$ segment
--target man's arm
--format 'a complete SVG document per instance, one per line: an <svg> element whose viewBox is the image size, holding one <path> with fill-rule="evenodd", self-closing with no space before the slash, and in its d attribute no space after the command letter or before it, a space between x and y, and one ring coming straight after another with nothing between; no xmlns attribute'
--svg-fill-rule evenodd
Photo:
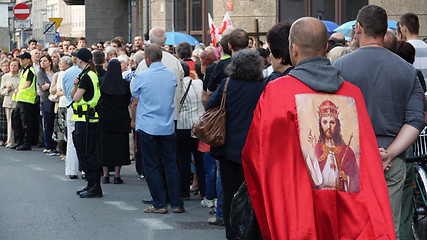
<svg viewBox="0 0 427 240"><path fill-rule="evenodd" d="M134 130L135 129L136 111L139 99L140 98L134 97L133 102L132 100L131 111L131 126Z"/></svg>
<svg viewBox="0 0 427 240"><path fill-rule="evenodd" d="M412 126L407 124L404 124L400 130L398 134L394 140L385 151L380 149L380 152L383 163L383 169L388 169L390 164L394 158L395 158L401 154L409 148L417 138L420 132L419 130Z"/></svg>

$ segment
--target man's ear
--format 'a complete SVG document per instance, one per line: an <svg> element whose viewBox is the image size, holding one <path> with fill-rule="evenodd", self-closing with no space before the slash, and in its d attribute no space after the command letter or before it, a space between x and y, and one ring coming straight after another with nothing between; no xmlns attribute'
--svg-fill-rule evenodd
<svg viewBox="0 0 427 240"><path fill-rule="evenodd" d="M298 46L296 44L292 44L292 56L294 57L298 56L299 52Z"/></svg>
<svg viewBox="0 0 427 240"><path fill-rule="evenodd" d="M363 27L359 24L361 23L357 23L356 26L356 34L358 34L362 33Z"/></svg>
<svg viewBox="0 0 427 240"><path fill-rule="evenodd" d="M228 47L231 51L232 49L232 47L230 43L228 43Z"/></svg>

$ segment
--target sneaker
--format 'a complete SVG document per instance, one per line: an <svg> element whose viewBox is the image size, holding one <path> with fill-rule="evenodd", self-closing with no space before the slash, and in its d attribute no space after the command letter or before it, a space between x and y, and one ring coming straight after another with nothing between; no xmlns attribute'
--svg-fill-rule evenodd
<svg viewBox="0 0 427 240"><path fill-rule="evenodd" d="M145 179L144 175L140 175L136 178L139 180L144 180Z"/></svg>
<svg viewBox="0 0 427 240"><path fill-rule="evenodd" d="M224 220L218 219L214 216L215 217L212 217L208 219L208 223L212 225L224 226L225 224L224 225Z"/></svg>
<svg viewBox="0 0 427 240"><path fill-rule="evenodd" d="M56 150L51 150L51 151L46 153L46 155L51 156L60 156L60 152Z"/></svg>
<svg viewBox="0 0 427 240"><path fill-rule="evenodd" d="M204 207L205 207L209 208L214 207L214 200L209 200L205 198L201 201L201 206Z"/></svg>

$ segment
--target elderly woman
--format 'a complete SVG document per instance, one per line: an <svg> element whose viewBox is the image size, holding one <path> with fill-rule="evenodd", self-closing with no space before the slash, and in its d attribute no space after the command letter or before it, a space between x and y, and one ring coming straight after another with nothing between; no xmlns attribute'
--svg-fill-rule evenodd
<svg viewBox="0 0 427 240"><path fill-rule="evenodd" d="M7 138L7 118L5 112L5 111L1 106L0 108L0 146L4 146ZM1 77L5 74L9 73L10 72L9 63L10 62L9 59L5 58L3 58L0 62L0 67L1 71L0 76ZM3 96L0 96L0 104L2 104L3 100Z"/></svg>
<svg viewBox="0 0 427 240"><path fill-rule="evenodd" d="M1 95L4 96L3 103L3 107L6 115L7 123L7 139L6 143L7 143L6 147L12 147L15 143L14 133L12 127L12 111L16 106L16 102L12 100L12 96L15 88L19 86L20 78L18 72L20 68L20 63L18 59L14 58L9 62L9 66L10 72L5 74L1 79L0 92Z"/></svg>
<svg viewBox="0 0 427 240"><path fill-rule="evenodd" d="M232 57L231 62L226 68L226 72L230 78L228 83L226 100L225 105L227 117L226 124L226 136L225 145L218 147L211 147L211 155L218 159L220 163L221 178L223 187L223 208L227 239L234 239L230 224L230 209L233 196L244 181L244 176L242 164L241 155L243 149L253 116L253 112L257 104L259 98L264 88L263 76L262 72L263 68L263 60L256 51L245 49L239 51ZM207 104L207 110L220 105L223 94L224 86L228 78L222 80L219 86L210 98Z"/></svg>
<svg viewBox="0 0 427 240"><path fill-rule="evenodd" d="M190 181L191 155L192 153L195 161L197 175L197 179L201 198L205 197L205 175L203 161L203 156L202 152L198 151L198 147L199 141L195 138L191 137L191 130L192 126L204 112L204 107L202 103L203 82L199 79L192 80L190 76L190 67L186 62L182 61L181 62L184 72L184 78L182 82L183 86L183 91L181 95L181 106L177 122L176 136L177 138L177 157L179 164L179 168L181 176L181 198L187 201L190 197Z"/></svg>
<svg viewBox="0 0 427 240"><path fill-rule="evenodd" d="M40 70L37 74L37 84L40 94L40 109L42 113L43 123L43 134L45 149L43 152L47 153L49 155L59 155L56 149L56 142L52 140L52 136L53 132L55 116L54 107L55 104L48 98L49 94L49 89L52 82L53 77L55 73L54 70L53 62L49 55L45 55L40 58Z"/></svg>
<svg viewBox="0 0 427 240"><path fill-rule="evenodd" d="M116 49L112 46L107 46L105 49L106 60L107 64L112 58L116 58L118 57L118 53Z"/></svg>
<svg viewBox="0 0 427 240"><path fill-rule="evenodd" d="M102 183L106 184L110 182L108 173L110 168L114 168L115 171L114 184L122 184L123 182L120 176L121 166L130 164L129 148L130 116L128 110L131 95L128 81L122 79L120 63L117 59L111 59L107 67L107 71L103 81L100 87L101 97L98 103L99 118L99 135L98 158L103 170Z"/></svg>
<svg viewBox="0 0 427 240"><path fill-rule="evenodd" d="M67 131L66 120L68 100L64 94L63 87L63 78L65 71L73 65L72 58L68 56L63 56L59 61L59 72L55 73L50 89L50 94L49 98L55 101L55 111L56 115L54 125L54 129L53 138L58 144L58 149L60 153L61 160L65 160L66 151Z"/></svg>
<svg viewBox="0 0 427 240"><path fill-rule="evenodd" d="M119 55L118 58L117 58L120 63L120 64L122 75L123 80L132 70L128 68L129 63L130 59L127 55L121 54L123 55Z"/></svg>

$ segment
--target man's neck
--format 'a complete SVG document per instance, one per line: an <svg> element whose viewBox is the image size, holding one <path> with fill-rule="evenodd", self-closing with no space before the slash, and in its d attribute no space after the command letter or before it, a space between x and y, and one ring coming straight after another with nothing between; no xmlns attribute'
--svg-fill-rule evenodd
<svg viewBox="0 0 427 240"><path fill-rule="evenodd" d="M416 34L407 34L406 37L407 40L419 40L419 36Z"/></svg>
<svg viewBox="0 0 427 240"><path fill-rule="evenodd" d="M367 37L366 35L362 37L361 35L359 38L359 42L360 48L367 47L383 47L383 38L377 37L376 38L368 36Z"/></svg>

